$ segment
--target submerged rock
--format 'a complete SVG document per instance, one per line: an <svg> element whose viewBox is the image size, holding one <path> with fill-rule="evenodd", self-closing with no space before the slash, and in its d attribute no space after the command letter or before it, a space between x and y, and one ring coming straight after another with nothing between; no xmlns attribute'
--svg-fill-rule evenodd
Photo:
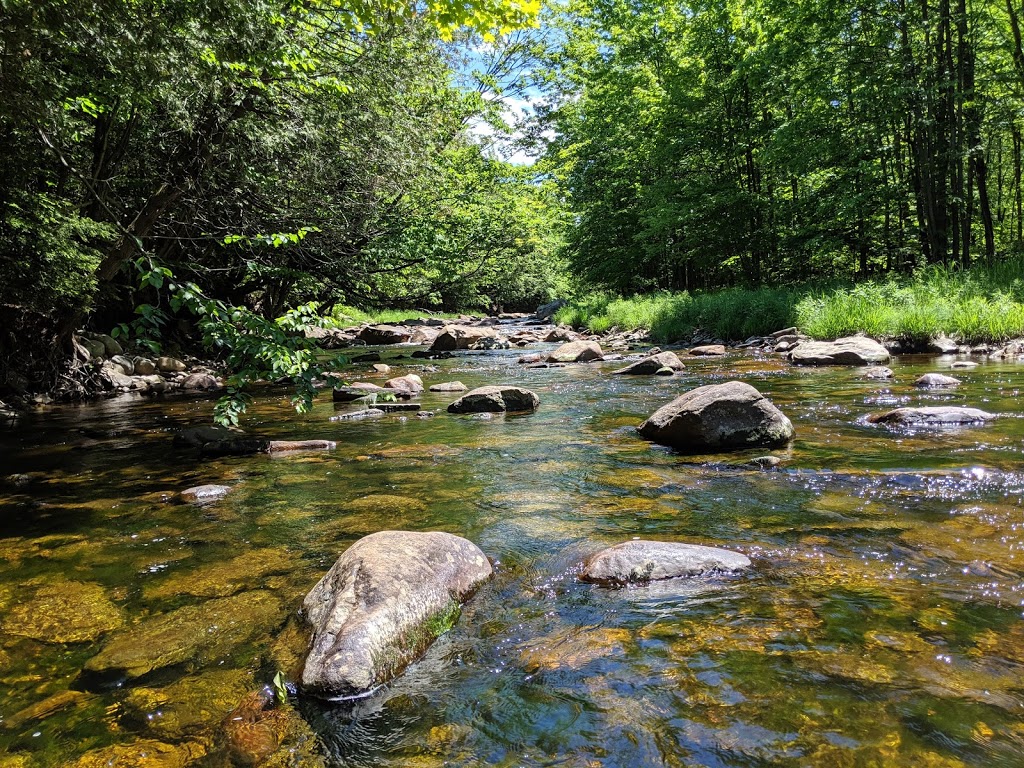
<svg viewBox="0 0 1024 768"><path fill-rule="evenodd" d="M914 381L914 386L920 388L956 387L962 382L956 378L937 373L928 373L921 376Z"/></svg>
<svg viewBox="0 0 1024 768"><path fill-rule="evenodd" d="M289 716L286 710L277 707L273 691L265 687L249 693L222 719L221 727L233 765L254 766L261 764L278 750L285 738L289 725Z"/></svg>
<svg viewBox="0 0 1024 768"><path fill-rule="evenodd" d="M469 392L448 406L448 412L459 414L465 413L528 412L536 410L539 406L540 401L536 394L529 390L518 387L505 385L480 387Z"/></svg>
<svg viewBox="0 0 1024 768"><path fill-rule="evenodd" d="M624 368L613 371L613 374L626 375L654 375L661 374L662 370L668 369L668 374L684 369L684 365L674 352L662 352L650 356L629 365Z"/></svg>
<svg viewBox="0 0 1024 768"><path fill-rule="evenodd" d="M982 423L995 419L996 415L975 408L948 406L934 406L930 407L907 407L894 409L884 413L870 415L867 419L869 423L916 426L969 424Z"/></svg>
<svg viewBox="0 0 1024 768"><path fill-rule="evenodd" d="M212 425L202 425L181 430L174 436L174 444L179 446L200 448L208 443L232 440L243 436L244 432L240 429L211 424Z"/></svg>
<svg viewBox="0 0 1024 768"><path fill-rule="evenodd" d="M977 362L969 361L955 361L949 366L953 369L972 369L977 368L979 364Z"/></svg>
<svg viewBox="0 0 1024 768"><path fill-rule="evenodd" d="M335 422L340 421L352 421L384 417L385 411L381 408L373 407L335 415L329 418L329 421Z"/></svg>
<svg viewBox="0 0 1024 768"><path fill-rule="evenodd" d="M88 751L73 762L65 763L65 768L109 768L114 765L118 768L183 768L194 763L204 757L208 751L208 745L197 741L190 741L177 744L168 744L150 739L141 739L127 744L119 744Z"/></svg>
<svg viewBox="0 0 1024 768"><path fill-rule="evenodd" d="M566 343L548 355L547 362L558 363L590 362L602 359L603 352L599 344L594 341L579 340Z"/></svg>
<svg viewBox="0 0 1024 768"><path fill-rule="evenodd" d="M231 490L229 486L212 484L208 484L187 489L180 494L181 500L186 503L192 503L197 504L208 503L222 498L228 494Z"/></svg>
<svg viewBox="0 0 1024 768"><path fill-rule="evenodd" d="M277 598L268 591L256 590L230 597L211 600L198 605L188 606L144 620L137 625L112 637L98 654L86 662L85 669L90 672L101 673L117 672L132 677L139 677L154 670L192 660L210 660L226 653L257 636L267 634L283 617L283 609Z"/></svg>
<svg viewBox="0 0 1024 768"><path fill-rule="evenodd" d="M769 447L784 444L793 438L794 430L791 421L754 387L739 381L732 381L723 384L702 386L686 393L660 409L639 426L639 432L644 438L687 452L703 452L760 446Z"/></svg>
<svg viewBox="0 0 1024 768"><path fill-rule="evenodd" d="M585 581L612 584L646 583L651 581L682 577L690 577L719 572L734 572L748 569L752 563L745 555L722 549L681 543L640 540L634 540L615 545L592 556L585 561L581 577Z"/></svg>
<svg viewBox="0 0 1024 768"><path fill-rule="evenodd" d="M0 624L5 633L27 637L46 643L72 643L93 641L105 633L123 627L124 619L120 611L112 604L101 585L93 583L61 579L40 587L31 598L15 603L7 608Z"/></svg>
<svg viewBox="0 0 1024 768"><path fill-rule="evenodd" d="M155 585L147 585L143 591L146 600L159 600L172 599L185 595L210 598L230 596L247 589L259 588L267 576L277 573L288 573L295 565L294 557L284 548L256 549L228 560L192 567L187 563L175 564L170 574Z"/></svg>
<svg viewBox="0 0 1024 768"><path fill-rule="evenodd" d="M828 341L812 341L802 342L788 354L789 359L796 365L878 365L886 363L890 360L889 351L879 343L867 337L857 336Z"/></svg>
<svg viewBox="0 0 1024 768"><path fill-rule="evenodd" d="M313 630L309 651L302 674L302 687L309 692L327 696L353 696L369 691L400 673L457 621L462 603L493 573L485 554L470 541L444 532L383 531L364 537L350 547L305 598L302 609Z"/></svg>
<svg viewBox="0 0 1024 768"><path fill-rule="evenodd" d="M434 392L461 392L465 391L469 388L460 381L453 381L449 382L445 382L432 385L429 387L429 391Z"/></svg>
<svg viewBox="0 0 1024 768"><path fill-rule="evenodd" d="M204 670L201 674L182 678L164 688L136 687L129 691L121 705L131 719L146 725L146 730L152 735L176 740L194 731L212 729L221 721L225 712L229 712L252 686L252 675L245 670L229 669Z"/></svg>

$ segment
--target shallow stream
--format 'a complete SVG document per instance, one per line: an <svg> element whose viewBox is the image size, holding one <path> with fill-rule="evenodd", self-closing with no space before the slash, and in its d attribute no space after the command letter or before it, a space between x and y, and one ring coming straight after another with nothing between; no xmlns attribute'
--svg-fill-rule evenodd
<svg viewBox="0 0 1024 768"><path fill-rule="evenodd" d="M354 705L297 704L321 744L302 747L278 764L314 765L317 750L336 766L1024 766L1024 517L1023 364L988 362L954 374L965 383L955 391L917 391L909 385L921 372L948 372L952 358L907 356L894 360L895 382L863 381L855 368L794 369L776 358L730 353L726 358L687 360L686 372L671 378L610 376L619 362L529 370L515 364L519 352L466 353L426 371L395 347L382 353L398 372L419 372L427 385L457 378L469 386L511 382L537 391L543 404L536 414L485 418L444 413L453 395L425 393L419 401L436 417L330 423L335 406L324 396L310 414L295 415L283 391L258 398L246 430L278 439L333 439L336 452L203 460L170 444L176 429L210 421L213 400L126 398L32 414L0 434L0 476L23 475L0 489L0 766L109 765L115 744L151 757L117 759L114 765L223 765L217 725L239 698L291 663L298 630L290 620L303 596L353 540L381 529L442 530L468 537L496 562L496 575L465 608L457 626L389 688ZM635 425L692 386L734 378L756 385L792 419L798 435L774 472L736 467L764 450L717 457L683 457L637 438ZM737 548L754 559L754 571L742 576L610 590L575 581L583 556L633 536ZM220 636L126 680L83 675L82 666L107 643L148 618L219 600L228 632L208 621L198 631ZM984 426L907 433L864 424L863 416L905 403L973 405L1005 416ZM176 492L205 482L232 485L228 497L203 507L175 503Z"/></svg>

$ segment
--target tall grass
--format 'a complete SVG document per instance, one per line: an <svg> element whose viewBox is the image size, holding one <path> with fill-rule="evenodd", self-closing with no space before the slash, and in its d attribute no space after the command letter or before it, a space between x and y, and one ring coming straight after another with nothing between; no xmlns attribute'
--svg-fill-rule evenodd
<svg viewBox="0 0 1024 768"><path fill-rule="evenodd" d="M408 320L426 316L441 318L454 318L460 315L456 313L438 313L415 309L400 309L362 310L351 306L341 305L336 305L331 314L332 319L341 326L353 325L362 323L379 324L396 324Z"/></svg>
<svg viewBox="0 0 1024 768"><path fill-rule="evenodd" d="M811 284L786 288L730 289L707 293L660 293L625 298L599 293L569 304L557 313L556 320L600 333L616 327L621 330L648 329L654 339L662 342L683 339L698 330L713 336L734 341L795 325L814 338L831 339L863 332L874 337L893 338L917 346L942 333L966 343L998 342L1024 335L1024 260L1008 260L994 267L960 271L931 266L909 279L894 279L835 287L827 291Z"/></svg>

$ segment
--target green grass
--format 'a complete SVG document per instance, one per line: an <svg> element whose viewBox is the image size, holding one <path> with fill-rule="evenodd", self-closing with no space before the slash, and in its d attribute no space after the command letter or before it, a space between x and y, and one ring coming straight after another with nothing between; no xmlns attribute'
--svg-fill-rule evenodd
<svg viewBox="0 0 1024 768"><path fill-rule="evenodd" d="M341 326L355 325L360 323L381 324L396 324L412 319L417 319L425 316L445 319L459 317L461 313L439 313L416 309L396 309L362 310L351 306L337 305L330 316Z"/></svg>
<svg viewBox="0 0 1024 768"><path fill-rule="evenodd" d="M601 333L615 327L621 330L648 329L654 339L662 343L690 337L697 330L733 342L795 325L813 338L832 339L862 332L874 337L898 339L911 344L921 344L942 333L966 343L999 342L1024 335L1024 260L1010 260L993 267L959 271L931 267L908 279L894 279L824 289L809 285L779 288L731 289L706 293L661 293L625 298L599 293L574 302L557 313L555 320Z"/></svg>

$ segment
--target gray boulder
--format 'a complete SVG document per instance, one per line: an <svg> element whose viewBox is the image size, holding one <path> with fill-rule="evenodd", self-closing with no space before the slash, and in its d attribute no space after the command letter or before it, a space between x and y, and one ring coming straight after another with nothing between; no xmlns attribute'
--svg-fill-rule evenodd
<svg viewBox="0 0 1024 768"><path fill-rule="evenodd" d="M415 374L406 374L406 375L389 379L385 382L384 387L391 390L398 390L413 395L420 393L424 389L421 377Z"/></svg>
<svg viewBox="0 0 1024 768"><path fill-rule="evenodd" d="M222 385L213 375L205 373L192 373L185 377L180 384L181 389L189 391L211 391L221 389Z"/></svg>
<svg viewBox="0 0 1024 768"><path fill-rule="evenodd" d="M794 436L794 429L789 419L754 387L740 381L731 381L722 384L701 386L686 393L660 409L639 426L639 432L644 438L687 452L698 453L754 447L771 447L787 443Z"/></svg>
<svg viewBox="0 0 1024 768"><path fill-rule="evenodd" d="M245 436L242 430L214 424L197 426L184 429L176 434L173 441L176 446L200 448L208 443L237 439Z"/></svg>
<svg viewBox="0 0 1024 768"><path fill-rule="evenodd" d="M135 373L135 365L133 361L123 355L116 355L111 358L111 362L115 364L121 368L124 375L130 376Z"/></svg>
<svg viewBox="0 0 1024 768"><path fill-rule="evenodd" d="M742 554L722 549L681 543L640 540L633 540L610 547L592 556L585 561L581 577L585 581L617 585L646 582L682 577L693 577L713 573L742 571L751 567L751 561Z"/></svg>
<svg viewBox="0 0 1024 768"><path fill-rule="evenodd" d="M80 345L87 350L92 360L102 360L106 355L106 349L102 342L89 338L80 338Z"/></svg>
<svg viewBox="0 0 1024 768"><path fill-rule="evenodd" d="M554 314L568 303L565 299L558 299L556 300L538 307L535 313L537 319L543 321L547 321L553 318Z"/></svg>
<svg viewBox="0 0 1024 768"><path fill-rule="evenodd" d="M717 344L698 346L690 349L688 354L692 356L721 356L726 354L726 350L725 345Z"/></svg>
<svg viewBox="0 0 1024 768"><path fill-rule="evenodd" d="M890 361L890 353L881 344L867 337L857 336L828 341L809 341L801 343L789 353L789 358L795 365L881 365Z"/></svg>
<svg viewBox="0 0 1024 768"><path fill-rule="evenodd" d="M624 368L613 371L613 374L626 375L653 375L658 374L664 369L669 369L668 373L685 369L684 365L674 352L661 352L638 361Z"/></svg>
<svg viewBox="0 0 1024 768"><path fill-rule="evenodd" d="M538 396L530 390L518 387L506 385L481 387L470 391L448 406L448 412L456 414L475 413L520 412L535 411L539 406L540 401Z"/></svg>
<svg viewBox="0 0 1024 768"><path fill-rule="evenodd" d="M578 340L566 343L548 355L547 362L564 363L589 362L603 359L603 352L599 344L594 341Z"/></svg>
<svg viewBox="0 0 1024 768"><path fill-rule="evenodd" d="M458 620L462 603L492 574L491 564L481 550L468 540L443 532L381 531L355 541L306 597L302 609L313 631L300 683L307 692L327 696L355 696L373 689L398 675Z"/></svg>
<svg viewBox="0 0 1024 768"><path fill-rule="evenodd" d="M921 376L914 381L914 386L920 388L929 388L952 387L958 386L962 381L953 377L937 373L928 373Z"/></svg>
<svg viewBox="0 0 1024 768"><path fill-rule="evenodd" d="M434 384L429 387L429 391L434 392L464 392L469 388L460 381L452 381Z"/></svg>
<svg viewBox="0 0 1024 768"><path fill-rule="evenodd" d="M894 409L884 413L870 415L867 419L869 423L892 425L917 426L970 424L982 423L995 419L996 415L974 408L950 406L932 406L930 407L907 407Z"/></svg>
<svg viewBox="0 0 1024 768"><path fill-rule="evenodd" d="M474 348L484 339L491 338L497 338L497 332L492 327L474 327L459 325L445 325L431 344L431 351L447 351L462 350Z"/></svg>

